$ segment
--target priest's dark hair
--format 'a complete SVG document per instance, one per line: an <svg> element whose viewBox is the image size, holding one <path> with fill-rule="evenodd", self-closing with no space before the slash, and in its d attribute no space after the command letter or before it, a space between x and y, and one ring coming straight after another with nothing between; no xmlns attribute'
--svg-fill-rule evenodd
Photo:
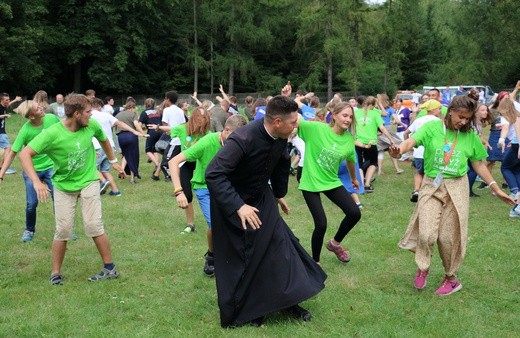
<svg viewBox="0 0 520 338"><path fill-rule="evenodd" d="M283 121L290 116L294 112L298 111L298 106L296 102L292 99L288 97L281 95L277 95L270 100L267 104L266 109L265 120L269 122L273 122L275 118L280 117Z"/></svg>

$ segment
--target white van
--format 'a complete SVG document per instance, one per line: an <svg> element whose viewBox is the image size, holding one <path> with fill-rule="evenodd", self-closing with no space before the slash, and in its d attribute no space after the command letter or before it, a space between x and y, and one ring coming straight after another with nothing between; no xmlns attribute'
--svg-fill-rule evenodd
<svg viewBox="0 0 520 338"><path fill-rule="evenodd" d="M485 103L488 105L492 104L496 98L498 94L495 93L489 86L485 85L461 85L466 91L470 89L475 88L479 93L481 89L485 89L484 90ZM444 85L445 86L423 86L423 93L426 93L433 88L437 88L442 94L448 86ZM460 86L449 86L451 95L452 97L456 95L456 93Z"/></svg>

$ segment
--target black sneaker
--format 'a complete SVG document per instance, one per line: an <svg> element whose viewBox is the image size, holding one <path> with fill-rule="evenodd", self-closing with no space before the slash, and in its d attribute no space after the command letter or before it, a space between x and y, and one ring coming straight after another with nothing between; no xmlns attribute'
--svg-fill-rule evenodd
<svg viewBox="0 0 520 338"><path fill-rule="evenodd" d="M63 278L64 277L60 274L54 274L56 275L51 275L50 279L49 277L49 282L53 285L64 285Z"/></svg>
<svg viewBox="0 0 520 338"><path fill-rule="evenodd" d="M485 184L487 183L482 182L477 188L478 189L482 189L487 188L489 187Z"/></svg>
<svg viewBox="0 0 520 338"><path fill-rule="evenodd" d="M365 191L368 193L374 192L374 189L372 185L368 185L370 186L365 186Z"/></svg>
<svg viewBox="0 0 520 338"><path fill-rule="evenodd" d="M312 317L311 313L307 310L298 305L295 305L285 310L289 313L296 318L305 321L309 321L313 318Z"/></svg>
<svg viewBox="0 0 520 338"><path fill-rule="evenodd" d="M153 179L151 180L158 181L160 180L160 177L153 174L152 174L151 178Z"/></svg>
<svg viewBox="0 0 520 338"><path fill-rule="evenodd" d="M210 256L209 253L210 252L207 252L204 257L205 257L205 262L203 271L206 277L213 277L215 274L214 260L214 256Z"/></svg>
<svg viewBox="0 0 520 338"><path fill-rule="evenodd" d="M472 191L470 191L470 195L468 196L473 197L479 197L481 196L477 194Z"/></svg>
<svg viewBox="0 0 520 338"><path fill-rule="evenodd" d="M413 192L410 199L411 202L416 203L418 200L419 195L418 191L413 191Z"/></svg>

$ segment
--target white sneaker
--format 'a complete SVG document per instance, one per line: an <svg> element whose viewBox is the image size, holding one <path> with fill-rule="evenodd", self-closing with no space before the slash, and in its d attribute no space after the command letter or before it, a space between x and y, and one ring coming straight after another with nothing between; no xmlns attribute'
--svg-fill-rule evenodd
<svg viewBox="0 0 520 338"><path fill-rule="evenodd" d="M514 218L520 218L520 212L518 211L517 210L518 204L510 210L509 217Z"/></svg>

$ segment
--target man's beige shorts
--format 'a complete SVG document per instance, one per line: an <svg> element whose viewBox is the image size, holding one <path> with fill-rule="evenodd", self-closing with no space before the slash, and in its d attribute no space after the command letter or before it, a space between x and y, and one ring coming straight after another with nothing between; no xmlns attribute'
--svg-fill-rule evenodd
<svg viewBox="0 0 520 338"><path fill-rule="evenodd" d="M77 202L80 200L81 209L85 232L88 237L97 237L105 233L102 218L100 190L100 186L99 181L94 181L86 187L79 191L73 192L65 192L55 189L54 192L54 199L56 226L56 231L54 236L54 240L66 241L71 239L72 235L72 229L74 222Z"/></svg>

